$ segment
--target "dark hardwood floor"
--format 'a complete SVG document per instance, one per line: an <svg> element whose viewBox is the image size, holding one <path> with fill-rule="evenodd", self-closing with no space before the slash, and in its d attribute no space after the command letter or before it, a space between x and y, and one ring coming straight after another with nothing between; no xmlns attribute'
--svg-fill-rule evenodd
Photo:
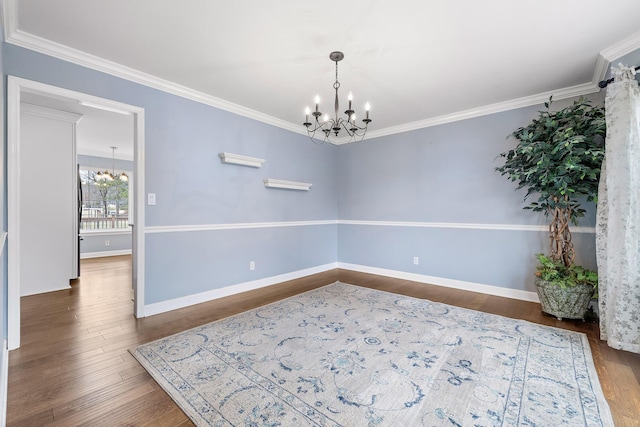
<svg viewBox="0 0 640 427"><path fill-rule="evenodd" d="M611 349L598 339L598 324L578 321L560 321L542 314L537 304L343 270L335 270L143 319L133 318L130 256L82 260L82 277L73 284L72 289L22 298L21 348L10 352L7 420L8 426L122 426L191 426L191 422L128 352L137 345L340 280L344 282L431 300L562 328L580 331L588 335L600 380L617 426L640 426L640 355Z"/></svg>

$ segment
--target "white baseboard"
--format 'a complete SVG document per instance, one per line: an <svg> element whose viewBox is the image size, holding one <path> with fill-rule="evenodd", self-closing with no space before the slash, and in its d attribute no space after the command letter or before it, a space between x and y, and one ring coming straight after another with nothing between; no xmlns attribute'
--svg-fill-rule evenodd
<svg viewBox="0 0 640 427"><path fill-rule="evenodd" d="M526 301L533 302L540 302L536 292L505 288L497 286L475 283L452 279L424 275L399 271L346 263L338 263L338 268L373 274L434 285L463 290Z"/></svg>
<svg viewBox="0 0 640 427"><path fill-rule="evenodd" d="M9 355L7 341L5 338L2 343L2 362L0 366L0 425L6 425L7 393L8 389L8 363Z"/></svg>
<svg viewBox="0 0 640 427"><path fill-rule="evenodd" d="M36 292L22 293L20 294L20 298L29 296L34 295L43 294L53 292L72 289L70 284L68 285L64 285L60 287L42 290L34 291ZM17 348L20 346L16 347Z"/></svg>
<svg viewBox="0 0 640 427"><path fill-rule="evenodd" d="M125 249L123 250L103 251L97 252L93 252L81 253L80 256L81 259L97 258L102 257L119 256L124 255L128 255L132 254L132 249Z"/></svg>
<svg viewBox="0 0 640 427"><path fill-rule="evenodd" d="M497 296L532 302L539 302L537 294L533 292L457 280L379 268L338 262L262 279L242 283L157 303L149 304L144 306L144 316L150 316L209 301L247 291L253 290L310 275L338 268L429 284Z"/></svg>
<svg viewBox="0 0 640 427"><path fill-rule="evenodd" d="M179 298L146 305L144 307L144 316L149 316L213 300L243 292L257 289L310 275L338 268L337 263L328 264L284 274L229 286Z"/></svg>

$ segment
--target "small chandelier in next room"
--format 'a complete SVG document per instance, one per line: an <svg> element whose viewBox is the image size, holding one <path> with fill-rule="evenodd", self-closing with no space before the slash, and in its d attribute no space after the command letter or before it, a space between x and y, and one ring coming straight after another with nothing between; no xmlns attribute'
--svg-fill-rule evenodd
<svg viewBox="0 0 640 427"><path fill-rule="evenodd" d="M112 171L105 170L104 172L97 172L95 179L99 181L113 181L115 178L115 150L119 147L111 146L112 152ZM124 171L116 177L121 181L126 182L128 181L128 177Z"/></svg>
<svg viewBox="0 0 640 427"><path fill-rule="evenodd" d="M337 143L330 138L339 138L343 135L347 142L359 141L363 140L367 130L368 124L372 121L369 117L369 113L370 107L368 102L365 107L365 118L361 119L362 125L357 124L355 111L352 108L352 95L350 92L348 98L348 109L344 112L346 118L339 117L339 103L338 92L340 85L338 78L338 62L344 58L344 53L337 51L333 51L328 57L336 63L336 79L333 86L335 90L334 115L332 118L329 114L323 114L319 109L320 100L318 95L315 99L315 111L311 112L311 110L307 107L305 112L306 118L303 124L307 129L308 135L313 141L316 131L323 131L322 142ZM341 134L344 129L345 133ZM312 116L311 122L310 115Z"/></svg>

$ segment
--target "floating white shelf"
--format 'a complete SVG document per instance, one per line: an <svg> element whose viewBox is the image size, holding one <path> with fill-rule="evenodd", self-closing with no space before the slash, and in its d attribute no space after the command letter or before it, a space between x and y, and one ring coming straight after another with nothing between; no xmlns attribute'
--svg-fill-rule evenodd
<svg viewBox="0 0 640 427"><path fill-rule="evenodd" d="M223 152L219 153L222 163L233 164L253 167L260 168L265 161L265 159L251 157L230 153Z"/></svg>
<svg viewBox="0 0 640 427"><path fill-rule="evenodd" d="M307 183L290 181L275 179L265 179L264 182L265 187L274 188L290 189L295 190L308 191L312 185L311 183Z"/></svg>

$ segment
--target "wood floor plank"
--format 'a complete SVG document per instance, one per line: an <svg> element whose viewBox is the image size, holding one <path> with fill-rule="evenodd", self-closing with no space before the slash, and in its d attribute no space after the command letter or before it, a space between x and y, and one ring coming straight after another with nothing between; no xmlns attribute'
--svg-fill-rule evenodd
<svg viewBox="0 0 640 427"><path fill-rule="evenodd" d="M338 269L142 319L135 319L133 312L130 256L81 260L81 278L72 282L72 289L21 298L21 348L9 353L9 367L7 419L9 426L111 426L115 425L146 426L193 426L188 418L128 352L138 345L251 309L340 280L344 282L389 292L397 293L585 333L588 337L596 367L605 396L609 402L616 426L640 427L640 355L614 350L599 340L598 322L561 321L541 313L538 304L345 270Z"/></svg>
<svg viewBox="0 0 640 427"><path fill-rule="evenodd" d="M67 426L72 425L77 425L101 418L105 419L107 418L114 419L116 414L122 414L122 408L131 402L140 399L147 399L147 395L160 390L158 386L154 386L146 375L142 374L124 381L120 381L116 386L107 388L101 388L91 393L83 395L70 401L65 402L61 405L53 408L53 412L55 424ZM119 407L118 411L112 411L112 407Z"/></svg>
<svg viewBox="0 0 640 427"><path fill-rule="evenodd" d="M150 420L146 422L140 427L173 427L178 426L183 427L192 426L194 425L185 414L181 411L171 407L168 411L163 413L158 416L148 419Z"/></svg>

